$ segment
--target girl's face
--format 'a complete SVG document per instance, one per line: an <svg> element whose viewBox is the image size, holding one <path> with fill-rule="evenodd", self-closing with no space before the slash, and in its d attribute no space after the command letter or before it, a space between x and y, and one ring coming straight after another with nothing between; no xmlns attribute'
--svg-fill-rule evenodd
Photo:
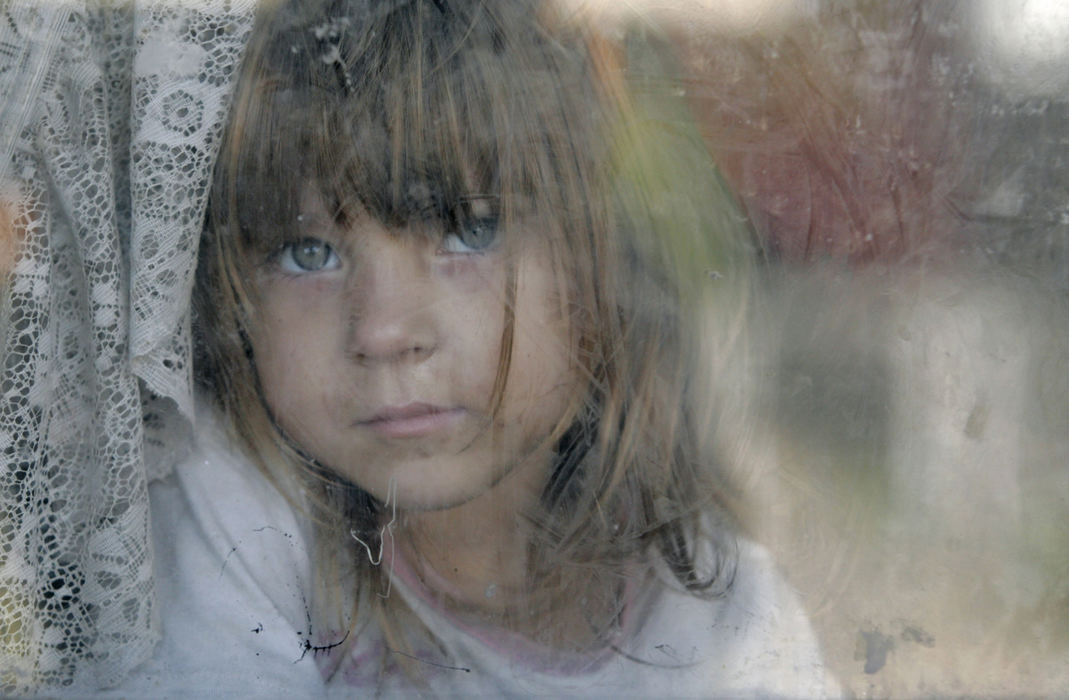
<svg viewBox="0 0 1069 700"><path fill-rule="evenodd" d="M393 488L394 504L407 508L442 509L465 503L503 483L528 485L532 494L546 482L552 455L551 435L576 393L577 374L572 361L561 281L554 275L545 241L540 235L517 236L529 240L506 246L497 234L495 218L477 201L470 206L471 216L445 235L391 231L365 213L353 216L344 230L332 220L319 198L308 196L301 240L284 245L256 272L261 302L251 335L257 371L267 403L282 429L321 463L385 502ZM506 316L505 299L510 260L515 270L514 339L505 393L496 413L491 411Z"/></svg>

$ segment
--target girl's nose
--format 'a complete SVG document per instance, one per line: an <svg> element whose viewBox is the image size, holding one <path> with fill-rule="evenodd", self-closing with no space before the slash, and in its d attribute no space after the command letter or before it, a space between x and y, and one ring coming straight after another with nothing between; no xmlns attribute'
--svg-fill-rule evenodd
<svg viewBox="0 0 1069 700"><path fill-rule="evenodd" d="M426 253L418 242L385 235L369 236L359 263L355 268L351 287L349 325L346 339L348 355L363 364L409 362L419 362L433 354L438 345L439 335L433 307L434 296L430 265Z"/></svg>

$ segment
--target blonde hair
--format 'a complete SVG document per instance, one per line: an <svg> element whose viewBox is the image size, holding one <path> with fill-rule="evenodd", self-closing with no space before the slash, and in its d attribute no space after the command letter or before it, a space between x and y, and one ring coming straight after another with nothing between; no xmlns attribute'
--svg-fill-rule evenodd
<svg viewBox="0 0 1069 700"><path fill-rule="evenodd" d="M379 543L383 504L321 465L279 431L261 394L247 331L255 321L256 289L248 281L253 267L298 227L301 195L311 184L340 215L359 206L384 223L398 226L415 217L447 217L471 190L499 198L504 235L545 235L567 297L576 363L585 378L585 393L558 426L557 460L537 512L525 514L537 525L529 581L530 595L551 610L558 598L576 593L560 582L576 571L585 591L601 586L612 598L626 567L658 560L694 594L715 594L730 584L733 568L731 529L700 422L704 388L693 386L704 358L701 314L715 276L745 276L744 228L685 120L675 123L640 113L610 45L532 2L411 0L402 3L296 2L263 10L246 60L218 164L197 279L200 373L251 456L285 492L301 486L318 529L321 582L352 568L363 599L380 608L399 603L365 593L386 588L383 573L370 564L349 530L375 549ZM506 322L494 399L504 392L512 347L511 323ZM698 561L699 542L716 539L713 556ZM510 225L521 217L528 223L519 234Z"/></svg>

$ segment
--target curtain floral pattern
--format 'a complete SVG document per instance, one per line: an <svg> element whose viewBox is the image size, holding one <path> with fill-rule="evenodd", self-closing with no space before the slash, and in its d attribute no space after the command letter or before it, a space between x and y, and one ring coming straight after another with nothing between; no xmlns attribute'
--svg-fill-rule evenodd
<svg viewBox="0 0 1069 700"><path fill-rule="evenodd" d="M168 471L179 455L192 422L189 298L212 163L227 109L231 79L251 27L254 2L177 2L46 2L0 1L0 272L6 279L0 317L0 455L0 693L25 692L32 688L114 684L150 653L159 633L154 605L147 481Z"/></svg>

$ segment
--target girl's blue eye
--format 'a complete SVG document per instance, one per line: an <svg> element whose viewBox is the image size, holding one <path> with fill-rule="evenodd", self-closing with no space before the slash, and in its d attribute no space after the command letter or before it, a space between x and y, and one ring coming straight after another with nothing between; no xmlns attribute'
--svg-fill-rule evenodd
<svg viewBox="0 0 1069 700"><path fill-rule="evenodd" d="M278 265L285 272L293 274L304 274L316 272L323 272L338 269L341 263L339 256L331 245L319 239L309 237L294 242L286 243L278 254Z"/></svg>
<svg viewBox="0 0 1069 700"><path fill-rule="evenodd" d="M443 240L442 249L449 253L472 253L486 251L497 241L499 224L496 198L488 196L475 196L465 199L453 213L448 231Z"/></svg>
<svg viewBox="0 0 1069 700"><path fill-rule="evenodd" d="M453 231L448 232L443 239L442 248L445 252L454 253L471 253L484 251L492 246L496 242L498 234L498 222L496 217L481 217L458 222Z"/></svg>

